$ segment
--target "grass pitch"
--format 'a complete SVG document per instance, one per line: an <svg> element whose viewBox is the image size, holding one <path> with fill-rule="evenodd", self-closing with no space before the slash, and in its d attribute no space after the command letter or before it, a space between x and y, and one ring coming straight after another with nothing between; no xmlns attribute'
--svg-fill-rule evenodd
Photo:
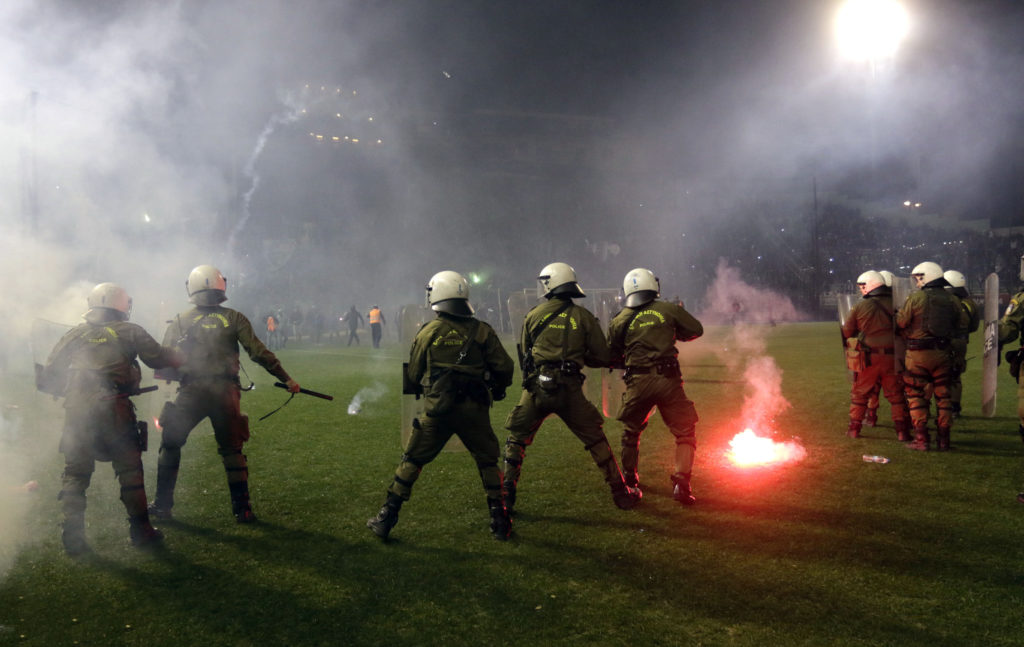
<svg viewBox="0 0 1024 647"><path fill-rule="evenodd" d="M174 521L165 523L166 548L144 553L127 546L127 527L109 464L98 464L89 493L88 536L96 554L75 561L60 550L57 494L62 463L56 448L63 411L48 397L32 392L30 375L0 382L4 414L1 538L0 645L210 645L1020 645L1024 579L1024 506L1014 500L1024 474L1016 416L1016 385L1001 366L997 416L980 418L980 336L972 340L961 419L954 425L952 453L913 453L898 443L883 399L879 424L858 441L846 438L848 391L836 324L814 323L750 329L740 341L729 328L710 329L703 339L684 345L684 379L701 416L694 484L698 505L687 509L671 501L672 438L656 415L641 442L641 476L646 497L634 511L618 511L584 448L556 418L547 420L526 456L513 541L491 540L486 505L474 464L466 453L444 453L425 469L388 543L379 542L363 525L378 510L400 454L400 366L408 351L403 343L380 348L295 344L279 353L286 368L306 387L336 395L333 403L300 396L264 422L256 420L288 398L261 369L246 366L258 389L242 396L254 436L246 447L257 525L239 527L231 517L226 483L208 424L196 428L184 450ZM782 370L781 392L791 405L774 419L780 441L797 437L808 453L802 461L773 467L738 469L725 458L728 442L740 430L747 359L770 355ZM501 441L503 420L519 395L515 387L493 408L492 422ZM152 418L169 390L136 399L140 414ZM155 429L145 459L150 495L155 484ZM347 414L348 403L365 387L371 393L356 416ZM41 484L35 493L14 493L11 487L30 477ZM606 431L617 453L621 425L607 419ZM886 455L889 464L864 463L861 454Z"/></svg>

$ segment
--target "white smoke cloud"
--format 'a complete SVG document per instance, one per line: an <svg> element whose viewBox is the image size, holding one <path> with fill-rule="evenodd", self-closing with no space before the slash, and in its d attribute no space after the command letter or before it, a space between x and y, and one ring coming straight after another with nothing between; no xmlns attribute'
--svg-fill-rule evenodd
<svg viewBox="0 0 1024 647"><path fill-rule="evenodd" d="M350 415L354 415L359 414L362 410L363 405L375 401L387 394L387 388L385 384L379 381L360 389L349 403L347 410Z"/></svg>

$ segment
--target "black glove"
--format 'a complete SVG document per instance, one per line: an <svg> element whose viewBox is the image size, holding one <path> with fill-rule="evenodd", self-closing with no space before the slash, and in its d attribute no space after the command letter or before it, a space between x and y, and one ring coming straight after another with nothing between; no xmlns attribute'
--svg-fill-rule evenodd
<svg viewBox="0 0 1024 647"><path fill-rule="evenodd" d="M495 401L500 401L506 398L506 387L492 387L490 388L492 399Z"/></svg>

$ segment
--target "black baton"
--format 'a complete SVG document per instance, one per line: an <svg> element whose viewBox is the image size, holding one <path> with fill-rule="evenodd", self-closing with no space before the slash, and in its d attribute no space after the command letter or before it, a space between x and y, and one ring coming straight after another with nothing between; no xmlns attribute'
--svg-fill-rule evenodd
<svg viewBox="0 0 1024 647"><path fill-rule="evenodd" d="M333 396L321 393L300 387L299 392L300 393L331 401L333 401ZM286 384L279 382L275 382L273 386L287 390L288 390L288 386Z"/></svg>

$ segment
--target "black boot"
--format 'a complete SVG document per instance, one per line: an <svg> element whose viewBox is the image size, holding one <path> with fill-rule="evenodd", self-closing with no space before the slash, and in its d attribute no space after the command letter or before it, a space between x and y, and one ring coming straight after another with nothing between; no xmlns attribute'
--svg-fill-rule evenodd
<svg viewBox="0 0 1024 647"><path fill-rule="evenodd" d="M76 557L91 552L91 549L86 540L84 526L84 516L65 518L62 527L62 531L61 538L65 553L72 557Z"/></svg>
<svg viewBox="0 0 1024 647"><path fill-rule="evenodd" d="M863 423L865 426L872 427L876 427L878 419L877 416L877 409L868 409L864 418Z"/></svg>
<svg viewBox="0 0 1024 647"><path fill-rule="evenodd" d="M232 511L238 523L246 524L256 522L257 518L254 514L251 508L248 485L247 481L239 481L237 482L229 483L229 487L231 495Z"/></svg>
<svg viewBox="0 0 1024 647"><path fill-rule="evenodd" d="M130 539L133 546L142 548L161 544L163 540L163 536L162 532L152 526L147 512L129 517L130 528L129 529Z"/></svg>
<svg viewBox="0 0 1024 647"><path fill-rule="evenodd" d="M910 442L912 439L911 435L909 431L909 427L906 422L901 420L894 422L898 441L903 442Z"/></svg>
<svg viewBox="0 0 1024 647"><path fill-rule="evenodd" d="M499 499L488 499L488 505L491 518L490 529L493 537L498 540L503 541L507 540L511 536L512 528L512 520L505 504Z"/></svg>
<svg viewBox="0 0 1024 647"><path fill-rule="evenodd" d="M692 493L690 482L691 474L676 474L671 478L674 484L673 493L673 499L683 505L689 506L695 504L696 500Z"/></svg>
<svg viewBox="0 0 1024 647"><path fill-rule="evenodd" d="M401 497L389 492L385 503L375 517L367 520L366 525L375 535L382 539L387 539L391 530L397 523L400 509L404 501Z"/></svg>
<svg viewBox="0 0 1024 647"><path fill-rule="evenodd" d="M851 438L860 438L861 434L860 433L862 426L861 421L855 421L851 420L848 427L847 436Z"/></svg>
<svg viewBox="0 0 1024 647"><path fill-rule="evenodd" d="M158 464L156 492L153 502L148 507L148 513L153 519L168 520L172 518L172 508L174 504L174 493L178 472L178 467L170 467Z"/></svg>
<svg viewBox="0 0 1024 647"><path fill-rule="evenodd" d="M61 538L65 552L72 557L82 555L91 551L85 537L85 521L86 499L84 493L71 492L62 490L58 495L58 499L61 503L64 518Z"/></svg>
<svg viewBox="0 0 1024 647"><path fill-rule="evenodd" d="M626 485L625 481L613 485L611 489L614 503L619 508L625 510L631 509L637 505L642 497L641 491L637 488L630 487Z"/></svg>
<svg viewBox="0 0 1024 647"><path fill-rule="evenodd" d="M148 506L148 511L152 518L167 520L172 518L171 510L174 504L174 493L180 465L180 448L172 448L161 445L158 460L156 489L153 502Z"/></svg>
<svg viewBox="0 0 1024 647"><path fill-rule="evenodd" d="M950 435L951 431L949 427L937 427L937 440L936 451L946 451L950 450Z"/></svg>
<svg viewBox="0 0 1024 647"><path fill-rule="evenodd" d="M908 449L919 451L929 451L930 439L927 429L923 428L915 429L915 436L914 440L906 445Z"/></svg>

